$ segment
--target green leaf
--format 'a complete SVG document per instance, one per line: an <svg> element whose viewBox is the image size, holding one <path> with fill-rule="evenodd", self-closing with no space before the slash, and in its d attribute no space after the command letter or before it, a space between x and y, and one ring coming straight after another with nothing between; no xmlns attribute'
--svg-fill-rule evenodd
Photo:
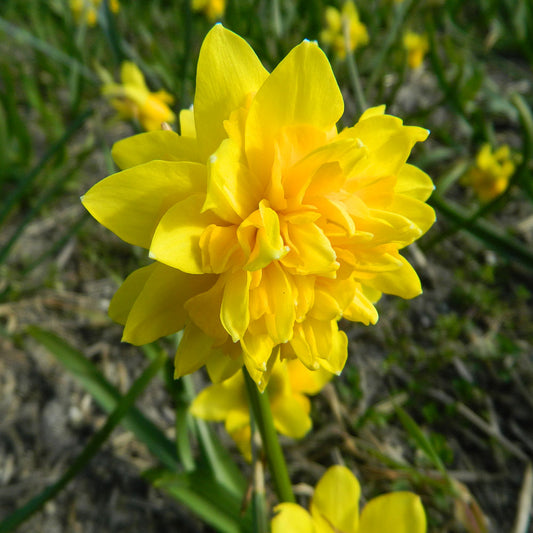
<svg viewBox="0 0 533 533"><path fill-rule="evenodd" d="M45 503L55 497L91 460L109 437L114 429L132 408L135 402L165 362L165 358L162 354L158 359L153 361L135 382L125 396L121 398L103 426L91 439L80 455L75 459L71 466L59 480L45 488L41 493L0 523L0 533L6 533L12 531L44 506Z"/></svg>
<svg viewBox="0 0 533 533"><path fill-rule="evenodd" d="M242 510L242 498L230 492L222 485L208 472L198 469L192 472L182 473L175 473L160 469L156 469L145 472L144 477L150 481L155 487L165 491L177 500L184 504L207 523L223 533L240 533L244 531L251 531L251 518L250 513L244 514Z"/></svg>
<svg viewBox="0 0 533 533"><path fill-rule="evenodd" d="M445 467L430 441L426 436L418 425L407 413L404 409L397 405L396 404L395 410L399 418L407 432L416 443L418 447L426 456L437 470L439 470L447 479L448 475Z"/></svg>
<svg viewBox="0 0 533 533"><path fill-rule="evenodd" d="M110 412L115 409L121 398L121 394L114 386L110 384L92 363L82 354L56 335L34 326L28 328L28 333L47 349L73 376L94 398L97 403L106 411ZM167 439L161 430L150 421L136 408L132 407L122 421L123 426L133 432L137 438L147 446L150 451L163 465L172 470L176 471L180 468L173 443Z"/></svg>

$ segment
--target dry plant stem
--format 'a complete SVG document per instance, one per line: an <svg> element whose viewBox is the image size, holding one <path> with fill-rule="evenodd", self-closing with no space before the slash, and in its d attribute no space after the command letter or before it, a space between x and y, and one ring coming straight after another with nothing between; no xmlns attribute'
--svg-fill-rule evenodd
<svg viewBox="0 0 533 533"><path fill-rule="evenodd" d="M524 477L520 493L516 518L512 533L527 533L530 520L532 504L533 504L533 472L531 463L528 463L525 470Z"/></svg>
<svg viewBox="0 0 533 533"><path fill-rule="evenodd" d="M274 483L275 490L280 502L295 502L291 483L284 458L275 428L268 398L267 391L260 393L255 383L250 376L245 367L243 367L244 376L249 399L254 418L261 435L263 446Z"/></svg>
<svg viewBox="0 0 533 533"><path fill-rule="evenodd" d="M501 446L516 457L527 462L528 457L521 449L499 432L499 429L492 426L484 420L464 404L460 402L455 402L453 398L441 391L432 391L431 396L447 405L453 404L459 413L463 415L468 420L479 429L495 439Z"/></svg>

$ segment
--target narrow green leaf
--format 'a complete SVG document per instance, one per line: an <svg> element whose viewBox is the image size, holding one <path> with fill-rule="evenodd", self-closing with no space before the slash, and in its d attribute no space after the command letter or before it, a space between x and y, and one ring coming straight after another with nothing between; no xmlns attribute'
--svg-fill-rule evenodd
<svg viewBox="0 0 533 533"><path fill-rule="evenodd" d="M240 497L230 492L206 471L201 470L185 473L175 473L159 469L145 472L144 477L152 482L155 487L163 490L188 507L203 520L219 531L225 533L240 533L244 531L251 531L251 525L250 514L244 515L241 509L242 503L242 494Z"/></svg>
<svg viewBox="0 0 533 533"><path fill-rule="evenodd" d="M113 430L131 409L137 399L165 362L164 355L153 361L135 382L125 396L121 398L103 426L91 439L80 455L74 461L71 466L57 482L49 486L37 496L0 523L0 533L6 533L12 531L42 508L46 502L55 497L89 462L97 453L108 438Z"/></svg>
<svg viewBox="0 0 533 533"><path fill-rule="evenodd" d="M80 352L72 347L58 336L34 326L27 329L29 334L47 349L73 376L94 398L97 403L106 411L110 412L115 409L121 398L119 391L107 381L94 365ZM150 421L137 409L137 408L132 407L123 420L123 426L133 432L138 439L145 444L154 456L169 469L176 471L179 467L173 443L165 437L161 430Z"/></svg>
<svg viewBox="0 0 533 533"><path fill-rule="evenodd" d="M395 410L401 422L408 433L417 444L418 448L423 452L437 470L439 470L447 479L448 475L446 469L440 458L429 440L418 425L407 413L404 409L397 405L395 405Z"/></svg>

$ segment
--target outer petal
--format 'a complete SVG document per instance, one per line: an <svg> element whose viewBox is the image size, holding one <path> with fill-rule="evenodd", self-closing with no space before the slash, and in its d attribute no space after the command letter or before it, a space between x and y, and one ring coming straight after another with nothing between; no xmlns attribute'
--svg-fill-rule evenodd
<svg viewBox="0 0 533 533"><path fill-rule="evenodd" d="M239 410L247 412L247 401L245 385L242 373L239 373L221 383L209 386L200 392L191 405L191 410L192 414L206 420L221 421L226 419L231 410Z"/></svg>
<svg viewBox="0 0 533 533"><path fill-rule="evenodd" d="M275 512L277 513L273 518L271 522L272 533L316 533L312 518L310 514L305 509L298 505L293 503L282 503L275 507Z"/></svg>
<svg viewBox="0 0 533 533"><path fill-rule="evenodd" d="M424 202L431 194L435 187L430 177L416 166L409 164L405 164L401 169L397 176L397 181L395 189L395 193L410 196L410 197Z"/></svg>
<svg viewBox="0 0 533 533"><path fill-rule="evenodd" d="M176 379L184 375L192 373L202 367L209 359L213 354L212 346L213 342L212 338L208 336L193 323L189 323L186 327L179 345L176 352L174 364L175 368L174 377Z"/></svg>
<svg viewBox="0 0 533 533"><path fill-rule="evenodd" d="M361 514L359 533L382 533L388 531L396 533L425 533L427 528L425 512L420 499L417 495L409 492L396 492L377 497L368 502Z"/></svg>
<svg viewBox="0 0 533 533"><path fill-rule="evenodd" d="M121 140L115 143L112 149L112 156L116 164L122 169L124 169L154 160L175 161L197 161L198 157L196 141L191 138L181 136L173 131L161 130L157 130L138 134Z"/></svg>
<svg viewBox="0 0 533 533"><path fill-rule="evenodd" d="M291 387L294 392L303 393L311 395L317 394L325 385L325 384L331 380L333 375L329 372L322 369L314 371L309 370L297 359L293 359L286 362Z"/></svg>
<svg viewBox="0 0 533 533"><path fill-rule="evenodd" d="M282 434L297 439L304 437L307 432L311 429L312 423L308 413L297 399L292 396L282 396L273 400L272 412L276 429Z"/></svg>
<svg viewBox="0 0 533 533"><path fill-rule="evenodd" d="M161 218L170 206L196 192L205 191L205 167L196 163L161 161L151 161L151 162L128 169L110 176L94 185L82 198L82 203L94 218L126 242L146 248L149 247L155 230Z"/></svg>
<svg viewBox="0 0 533 533"><path fill-rule="evenodd" d="M398 255L398 259L404 264L400 269L390 272L381 273L369 280L365 281L365 284L378 290L381 292L398 296L408 299L413 298L422 293L420 281L416 272L404 257Z"/></svg>
<svg viewBox="0 0 533 533"><path fill-rule="evenodd" d="M246 151L252 171L260 175L267 176L272 166L275 140L283 127L306 124L327 131L334 127L342 114L344 106L343 99L327 58L315 43L305 41L292 50L276 68L264 83L252 102L246 126Z"/></svg>
<svg viewBox="0 0 533 533"><path fill-rule="evenodd" d="M120 324L125 325L131 309L144 286L156 267L155 262L153 264L137 269L128 276L119 288L111 300L109 307L108 313L112 320Z"/></svg>
<svg viewBox="0 0 533 533"><path fill-rule="evenodd" d="M198 143L204 160L215 151L222 140L227 136L224 130L223 121L229 118L232 111L244 105L249 95L256 92L267 77L268 73L246 41L234 33L217 24L210 31L205 38L200 52L197 69L196 90L194 105L195 120Z"/></svg>
<svg viewBox="0 0 533 533"><path fill-rule="evenodd" d="M216 224L220 219L210 212L201 213L201 208L205 198L205 194L194 194L179 202L169 209L161 219L155 231L150 247L150 257L168 265L192 274L203 274L201 250L199 244L200 238L205 229L211 224Z"/></svg>
<svg viewBox="0 0 533 533"><path fill-rule="evenodd" d="M205 291L216 282L215 276L209 275L198 276L185 273L162 264L156 263L149 278L147 279L128 316L123 335L123 340L136 345L146 344L164 336L177 332L183 328L187 319L187 314L183 307L185 302L194 295Z"/></svg>
<svg viewBox="0 0 533 533"><path fill-rule="evenodd" d="M360 486L358 481L348 468L338 465L329 468L317 484L311 503L311 513L314 520L318 523L328 523L333 531L341 531L345 533L361 533L358 528L359 516L358 508L360 495ZM380 530L380 533L391 532L396 530L393 528Z"/></svg>

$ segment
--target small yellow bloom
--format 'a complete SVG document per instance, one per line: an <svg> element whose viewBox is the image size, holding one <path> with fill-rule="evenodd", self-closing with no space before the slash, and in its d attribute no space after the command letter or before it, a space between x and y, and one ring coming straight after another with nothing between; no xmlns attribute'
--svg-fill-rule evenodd
<svg viewBox="0 0 533 533"><path fill-rule="evenodd" d="M297 439L301 438L311 429L312 423L310 417L310 403L307 395L316 395L332 377L332 374L324 370L310 371L296 359L287 361L277 361L274 365L267 389L275 427L279 433ZM203 419L215 421L224 421L226 429L247 460L251 460L249 403L243 373L239 372L226 380L206 388L196 397L191 406L192 414ZM218 376L213 376L217 382Z"/></svg>
<svg viewBox="0 0 533 533"><path fill-rule="evenodd" d="M91 214L125 241L146 248L155 262L132 273L114 296L109 309L110 317L125 325L123 340L140 345L185 328L175 359L176 378L204 366L234 373L244 364L260 388L266 387L275 360L297 358L308 368L340 373L347 359L347 336L337 327L340 318L373 325L379 317L374 304L384 292L411 299L422 292L418 275L399 251L424 234L434 222L434 210L425 203L434 188L429 176L406 162L414 144L427 138L427 129L404 125L400 119L384 114L384 106L368 109L354 126L338 132L336 124L344 112L343 99L327 58L316 43L306 41L295 47L270 74L244 40L218 23L206 36L199 55L194 106L180 113L181 136L172 131L152 131L117 142L111 154L121 171L96 184L81 200Z"/></svg>
<svg viewBox="0 0 533 533"><path fill-rule="evenodd" d="M272 533L425 533L427 528L425 512L419 497L411 492L395 492L379 496L369 501L359 514L359 500L361 491L359 482L348 468L341 466L333 466L328 469L316 486L310 507L310 513L295 503L283 503L274 508L278 512L271 521Z"/></svg>
<svg viewBox="0 0 533 533"><path fill-rule="evenodd" d="M95 26L98 19L98 10L103 0L70 0L69 4L74 17L78 23L85 19L88 26ZM117 13L120 8L119 0L109 0L109 7L112 13Z"/></svg>
<svg viewBox="0 0 533 533"><path fill-rule="evenodd" d="M111 83L105 83L102 90L103 95L110 99L111 103L123 119L137 119L145 130L149 131L161 129L162 122L171 123L175 121L175 115L168 106L173 102L173 97L163 89L157 92L150 92L146 85L143 74L134 63L125 60L121 67L121 84Z"/></svg>
<svg viewBox="0 0 533 533"><path fill-rule="evenodd" d="M332 47L336 55L342 59L346 56L346 50L352 52L360 46L367 44L369 39L366 27L359 19L357 9L353 1L349 0L344 3L341 11L331 6L326 7L325 13L326 23L326 28L321 32L320 37L321 42L328 46ZM346 44L345 31L348 35L348 45Z"/></svg>
<svg viewBox="0 0 533 533"><path fill-rule="evenodd" d="M202 11L211 22L213 22L220 19L224 13L226 5L226 0L192 0L192 9L195 11Z"/></svg>
<svg viewBox="0 0 533 533"><path fill-rule="evenodd" d="M508 185L509 181L515 170L515 165L508 145L503 145L493 152L489 144L484 144L476 156L476 162L463 179L463 184L472 186L481 201L489 201L505 191Z"/></svg>
<svg viewBox="0 0 533 533"><path fill-rule="evenodd" d="M426 35L414 33L415 32L408 31L403 37L403 45L408 55L407 60L410 68L415 69L419 68L423 61L425 55L429 48L428 40Z"/></svg>

